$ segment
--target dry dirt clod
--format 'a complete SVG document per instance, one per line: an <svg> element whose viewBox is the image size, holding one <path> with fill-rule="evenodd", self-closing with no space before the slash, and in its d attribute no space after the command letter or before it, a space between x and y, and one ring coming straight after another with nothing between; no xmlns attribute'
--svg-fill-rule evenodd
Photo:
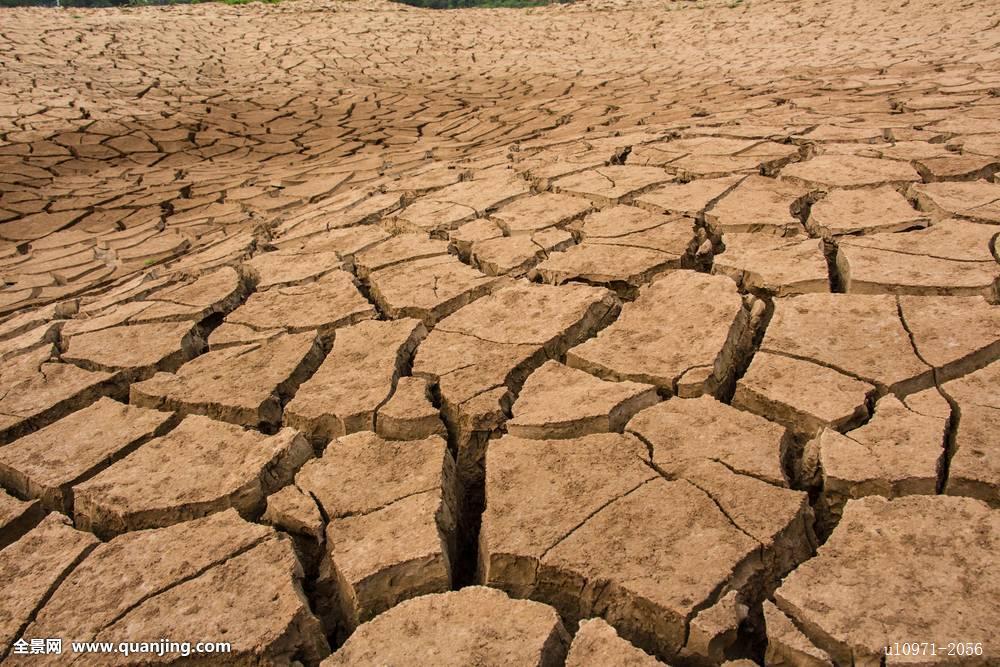
<svg viewBox="0 0 1000 667"><path fill-rule="evenodd" d="M628 422L626 431L637 435L652 448L652 464L670 476L677 476L689 462L703 459L721 462L735 472L757 478L779 486L788 486L781 464L789 444L785 428L756 415L733 408L707 396L694 399L672 399L641 411Z"/></svg>
<svg viewBox="0 0 1000 667"><path fill-rule="evenodd" d="M838 248L837 262L846 293L877 294L968 296L982 296L995 304L1000 298L997 288L1000 270L992 249L995 232L991 226L957 219L948 219L930 227L902 235L885 233L841 239Z"/></svg>
<svg viewBox="0 0 1000 667"><path fill-rule="evenodd" d="M5 390L0 397L0 443L6 444L24 434L53 422L71 412L91 404L103 395L122 394L117 374L99 371L88 371L71 364L54 361L52 346L43 346L35 351L9 359L0 366L0 384Z"/></svg>
<svg viewBox="0 0 1000 667"><path fill-rule="evenodd" d="M518 437L540 439L576 437L592 433L620 432L635 413L656 403L658 399L655 387L633 382L609 382L550 360L529 376L512 408L512 418L506 422L507 432Z"/></svg>
<svg viewBox="0 0 1000 667"><path fill-rule="evenodd" d="M967 182L951 182L929 183L914 185L909 188L909 192L915 199L921 210L945 216L954 216L976 221L996 224L1000 222L1000 184L983 181Z"/></svg>
<svg viewBox="0 0 1000 667"><path fill-rule="evenodd" d="M59 342L61 330L65 324L62 320L47 322L19 335L8 338L0 342L0 363L8 359L43 348L51 349L52 345Z"/></svg>
<svg viewBox="0 0 1000 667"><path fill-rule="evenodd" d="M656 188L636 197L633 203L636 206L653 212L667 214L677 213L698 218L717 199L743 179L739 175L715 179L700 179L681 184L669 183Z"/></svg>
<svg viewBox="0 0 1000 667"><path fill-rule="evenodd" d="M78 637L80 641L91 641L102 631L144 603L184 582L194 580L201 574L260 543L273 538L274 533L270 529L243 521L233 509L211 516L160 529L138 531L122 535L98 546L58 587L25 632L27 637L53 637L63 633ZM25 664L60 664L60 657L55 655L21 657Z"/></svg>
<svg viewBox="0 0 1000 667"><path fill-rule="evenodd" d="M816 647L827 653L835 664L879 665L886 646L892 645L899 633L921 631L934 643L957 633L969 638L967 642L982 642L983 655L963 657L961 664L987 665L998 659L989 641L998 610L992 605L970 607L969 599L996 599L997 579L988 575L997 568L997 541L1000 534L1000 517L985 504L974 499L933 496L911 496L890 501L876 497L848 501L841 521L816 557L797 568L775 593L775 602ZM767 629L783 638L788 631L775 623ZM935 595L923 595L931 579ZM878 605L870 606L873 594L879 598ZM859 605L868 611L858 617Z"/></svg>
<svg viewBox="0 0 1000 667"><path fill-rule="evenodd" d="M80 303L79 298L55 304L46 307L29 310L4 320L0 326L0 339L9 340L52 321L62 321L74 315L79 311Z"/></svg>
<svg viewBox="0 0 1000 667"><path fill-rule="evenodd" d="M144 300L151 302L149 309L143 311L137 321L155 321L159 319L181 319L200 320L213 314L229 312L243 299L246 292L246 283L232 267L222 267L217 270L209 272L194 280L167 287L150 293Z"/></svg>
<svg viewBox="0 0 1000 667"><path fill-rule="evenodd" d="M489 293L498 286L498 278L484 274L449 255L443 256L420 259L389 266L374 272L368 276L372 297L383 313L393 319L406 318L420 319L425 325L430 326L471 302Z"/></svg>
<svg viewBox="0 0 1000 667"><path fill-rule="evenodd" d="M614 206L589 215L570 227L583 243L565 251L548 255L529 275L552 284L561 284L571 280L610 286L624 297L633 298L639 287L650 282L660 273L686 266L692 234L692 219L683 217L661 215L632 206Z"/></svg>
<svg viewBox="0 0 1000 667"><path fill-rule="evenodd" d="M767 635L767 650L764 663L778 667L792 666L809 667L834 667L829 655L821 649L817 648L773 602L765 600L763 604L763 612Z"/></svg>
<svg viewBox="0 0 1000 667"><path fill-rule="evenodd" d="M245 263L245 267L251 276L257 289L262 291L279 286L287 286L313 282L329 272L342 269L342 262L338 254L332 251L301 253L291 249L260 254Z"/></svg>
<svg viewBox="0 0 1000 667"><path fill-rule="evenodd" d="M314 374L298 388L295 396L285 407L284 423L300 430L314 440L324 440L360 431L374 430L377 410L392 397L395 386L419 343L427 335L424 325L413 318L392 321L367 321L342 329L337 333L333 347Z"/></svg>
<svg viewBox="0 0 1000 667"><path fill-rule="evenodd" d="M781 170L781 179L811 188L844 188L875 187L885 185L902 185L919 181L920 177L913 167L904 162L847 155L820 155L810 160L789 165Z"/></svg>
<svg viewBox="0 0 1000 667"><path fill-rule="evenodd" d="M891 186L884 186L873 189L833 190L812 206L805 226L815 236L832 237L850 234L866 234L903 231L927 226L930 221L928 216L912 208L904 197Z"/></svg>
<svg viewBox="0 0 1000 667"><path fill-rule="evenodd" d="M931 387L945 379L963 375L996 357L996 309L980 298L913 297L861 296L816 294L776 300L774 313L759 351L736 389L733 405L770 417L805 435L814 435L825 426L843 432L860 424L870 412L868 402L876 393L892 392L900 396ZM832 316L840 325L834 330L824 324ZM822 386L824 391L809 389Z"/></svg>
<svg viewBox="0 0 1000 667"><path fill-rule="evenodd" d="M906 327L912 338L914 348L921 358L936 368L938 381L960 377L986 365L1000 357L1000 338L996 335L1000 328L1000 309L979 297L913 297L905 296L899 298L899 310Z"/></svg>
<svg viewBox="0 0 1000 667"><path fill-rule="evenodd" d="M74 519L77 526L109 537L126 531L165 526L200 517L232 507L246 517L253 517L263 510L267 495L290 482L299 468L314 454L304 436L288 427L271 437L198 415L189 415L169 434L153 440L85 482L74 487Z"/></svg>
<svg viewBox="0 0 1000 667"><path fill-rule="evenodd" d="M655 667L663 664L648 654L619 637L615 629L599 618L580 621L578 631L574 637L566 661L566 667Z"/></svg>
<svg viewBox="0 0 1000 667"><path fill-rule="evenodd" d="M538 262L554 252L565 250L574 244L574 238L568 231L556 228L547 228L529 235L521 234L515 236L494 238L473 243L470 254L470 262L488 275L494 276L507 275L518 277L525 274Z"/></svg>
<svg viewBox="0 0 1000 667"><path fill-rule="evenodd" d="M331 441L321 458L306 464L294 479L297 487L314 498L327 521L324 552L320 563L319 588L323 597L321 610L330 625L338 628L337 634L344 634L409 597L450 590L455 546L456 485L454 461L443 438L434 435L421 440L390 441L370 432L360 432Z"/></svg>
<svg viewBox="0 0 1000 667"><path fill-rule="evenodd" d="M383 438L398 440L419 440L434 435L446 436L446 431L439 412L432 403L428 384L425 379L412 377L402 377L397 380L395 391L390 399L379 408L376 417L376 430Z"/></svg>
<svg viewBox="0 0 1000 667"><path fill-rule="evenodd" d="M934 494L938 485L939 467L946 435L947 422L944 418L922 415L911 411L898 399L890 394L876 402L874 415L868 423L843 435L826 429L818 437L816 444L822 476L822 493L817 505L822 524L832 527L840 517L844 503L849 499L877 495L889 498L915 494Z"/></svg>
<svg viewBox="0 0 1000 667"><path fill-rule="evenodd" d="M711 661L733 641L739 620L734 604L729 621L702 619L697 627L704 629L704 640L688 641L689 627L700 610L713 606L726 591L750 602L775 586L781 575L812 553L811 514L805 495L734 473L720 464L694 463L668 482L642 463L648 453L643 443L629 435L605 434L560 440L529 440L508 436L491 444L487 453L486 507L480 536L478 580L516 595L545 601L555 606L570 624L591 616L602 616L630 642L667 660L680 655ZM670 572L669 578L644 576L653 563L657 571ZM526 485L538 490L528 498L518 491ZM698 552L697 567L691 557Z"/></svg>
<svg viewBox="0 0 1000 667"><path fill-rule="evenodd" d="M34 528L16 542L0 551L0 627L0 644L4 646L0 657L7 658L16 639L20 638L40 608L73 570L99 543L93 535L73 529L68 519L56 513L47 516Z"/></svg>
<svg viewBox="0 0 1000 667"><path fill-rule="evenodd" d="M837 294L807 294L800 297L776 300L773 315L761 345L761 350L815 363L893 392L905 392L928 387L934 383L932 369L916 354L904 325L899 316L896 301L892 296L849 296ZM828 325L831 320L839 323L835 329Z"/></svg>
<svg viewBox="0 0 1000 667"><path fill-rule="evenodd" d="M487 211L501 206L529 192L529 183L510 172L486 173L483 177L456 183L427 194L418 199L396 215L397 222L405 231L421 231L426 233L453 229L470 220L479 217Z"/></svg>
<svg viewBox="0 0 1000 667"><path fill-rule="evenodd" d="M274 429L281 421L284 401L291 397L299 386L319 365L322 358L322 350L314 332L278 336L270 341L234 346L206 353L184 365L176 373L158 373L149 379L132 385L129 390L131 403L144 407L174 410L186 414L199 414L241 425Z"/></svg>
<svg viewBox="0 0 1000 667"><path fill-rule="evenodd" d="M800 237L783 238L757 233L727 233L722 236L726 251L713 255L712 273L726 275L735 281L743 290L755 293L764 293L777 297L817 292L830 292L830 282L822 241Z"/></svg>
<svg viewBox="0 0 1000 667"><path fill-rule="evenodd" d="M566 195L544 193L537 196L517 200L497 210L490 217L507 235L514 236L533 233L552 227L561 226L580 217L592 208L585 199Z"/></svg>
<svg viewBox="0 0 1000 667"><path fill-rule="evenodd" d="M735 407L767 417L800 434L811 435L818 433L824 426L843 431L862 421L869 415L868 403L876 393L876 386L818 364L761 350L756 353L746 374L738 381L732 403Z"/></svg>
<svg viewBox="0 0 1000 667"><path fill-rule="evenodd" d="M305 214L308 225L302 224L309 229L293 229L282 234L274 241L274 245L280 249L294 250L301 253L334 251L339 255L346 268L352 268L357 254L389 238L389 234L378 226L368 225L338 229L328 229L328 222L323 215Z"/></svg>
<svg viewBox="0 0 1000 667"><path fill-rule="evenodd" d="M270 538L189 580L146 600L97 634L95 640L115 642L132 641L139 633L154 638L165 637L171 632L180 632L187 636L195 636L200 632L227 638L235 648L233 652L213 658L220 665L235 665L255 662L265 664L289 664L297 658L316 664L329 654L329 646L318 621L311 611L302 589L303 572L289 540ZM84 664L105 664L106 657L87 655ZM128 657L116 653L110 664L132 664ZM232 622L234 615L241 619L239 623Z"/></svg>
<svg viewBox="0 0 1000 667"><path fill-rule="evenodd" d="M491 665L534 665L552 667L563 664L570 639L552 607L537 602L510 599L503 592L483 587L468 587L459 591L423 596L404 602L360 627L336 653L322 663L323 667L342 665L380 664L395 667L411 664L414 656L421 656L439 665L458 667L478 662Z"/></svg>
<svg viewBox="0 0 1000 667"><path fill-rule="evenodd" d="M651 248L631 247L620 245L586 242L565 251L553 254L535 267L529 275L549 284L560 285L572 281L611 287L623 297L631 297L640 286L649 283L658 275L672 269L680 268L680 256L667 254Z"/></svg>
<svg viewBox="0 0 1000 667"><path fill-rule="evenodd" d="M504 230L493 220L486 218L479 218L466 223L454 230L448 232L449 243L448 247L449 251L454 252L464 262L470 262L470 256L472 248L475 243L504 237Z"/></svg>
<svg viewBox="0 0 1000 667"><path fill-rule="evenodd" d="M609 380L627 380L652 384L665 393L693 396L718 393L733 377L737 365L747 353L752 335L748 315L734 283L725 277L715 277L691 271L678 271L657 280L642 290L635 301L625 305L619 318L594 338L567 352L567 364ZM711 369L700 383L681 382L686 373L697 366Z"/></svg>
<svg viewBox="0 0 1000 667"><path fill-rule="evenodd" d="M158 372L174 372L183 364L203 351L205 344L199 330L190 322L167 322L114 327L73 336L62 356L63 360L89 370L121 373L122 378L132 383L143 380Z"/></svg>
<svg viewBox="0 0 1000 667"><path fill-rule="evenodd" d="M336 329L376 317L376 310L359 291L351 274L340 270L329 272L314 282L295 286L279 287L250 295L246 302L227 315L221 325L213 331L208 341L212 349L243 343L252 343L272 338L281 333L297 333L314 330L322 339L331 337Z"/></svg>
<svg viewBox="0 0 1000 667"><path fill-rule="evenodd" d="M993 389L1000 378L1000 363L994 362L984 368L942 385L942 390L957 407L958 419L951 415L954 441L946 452L943 461L947 461L947 475L943 482L944 493L974 497L985 501L995 508L1000 507L1000 471L995 454L997 447L996 430L1000 420L1000 404Z"/></svg>
<svg viewBox="0 0 1000 667"><path fill-rule="evenodd" d="M653 186L670 181L672 177L660 168L624 165L626 166L610 166L565 176L554 181L552 187L554 192L563 193L585 198L597 206L601 207L610 206L621 202L627 198L645 191Z"/></svg>
<svg viewBox="0 0 1000 667"><path fill-rule="evenodd" d="M448 255L448 245L445 241L430 239L427 234L417 233L407 233L394 236L384 241L357 253L354 257L354 263L357 274L361 279L366 279L375 271L391 266L415 260Z"/></svg>
<svg viewBox="0 0 1000 667"><path fill-rule="evenodd" d="M438 323L419 348L414 360L413 373L437 384L442 413L457 446L458 473L462 483L472 488L482 483L486 438L505 421L511 398L519 391L529 373L550 358L556 358L603 326L617 311L620 302L607 290L583 285L560 287L535 285L518 282L470 305Z"/></svg>
<svg viewBox="0 0 1000 667"><path fill-rule="evenodd" d="M44 517L44 511L37 500L25 501L19 500L0 489L0 550L14 542L31 529Z"/></svg>
<svg viewBox="0 0 1000 667"><path fill-rule="evenodd" d="M177 421L171 414L122 404L107 398L101 398L93 404L33 433L19 439L7 447L0 449L0 484L24 497L38 499L46 510L72 514L74 487L123 457L153 436L161 435Z"/></svg>
<svg viewBox="0 0 1000 667"><path fill-rule="evenodd" d="M282 488L267 498L267 505L261 521L275 526L290 533L304 535L319 543L323 541L324 520L314 499L294 485L290 485Z"/></svg>
<svg viewBox="0 0 1000 667"><path fill-rule="evenodd" d="M779 236L795 236L803 233L801 222L792 213L792 206L808 194L808 190L793 184L759 176L749 176L735 187L724 194L721 199L704 214L705 223L714 234L735 233L763 233Z"/></svg>

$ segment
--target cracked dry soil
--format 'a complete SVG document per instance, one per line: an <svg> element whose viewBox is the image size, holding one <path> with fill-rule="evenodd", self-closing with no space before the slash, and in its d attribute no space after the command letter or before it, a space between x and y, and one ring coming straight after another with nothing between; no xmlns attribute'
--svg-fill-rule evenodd
<svg viewBox="0 0 1000 667"><path fill-rule="evenodd" d="M378 0L292 0L274 5L198 5L90 10L0 9L0 663L25 664L744 666L999 665L1000 599L1000 5L982 1L802 0L589 0L524 10L427 11ZM72 652L70 642L147 642L159 640L229 642L229 652L194 656ZM25 645L60 637L63 654L23 655Z"/></svg>

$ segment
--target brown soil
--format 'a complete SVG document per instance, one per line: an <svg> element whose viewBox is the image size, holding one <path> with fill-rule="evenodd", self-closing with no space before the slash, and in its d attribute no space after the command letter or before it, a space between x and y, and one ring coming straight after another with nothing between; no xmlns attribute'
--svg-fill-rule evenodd
<svg viewBox="0 0 1000 667"><path fill-rule="evenodd" d="M993 3L826 0L586 0L525 9L424 10L382 0L289 0L276 4L0 9L0 661L5 664L406 665L615 665L857 667L900 663L999 665L1000 439L1000 8ZM148 641L231 641L231 652L193 656L70 655L70 641ZM20 655L20 642L61 637L63 655ZM893 643L935 642L937 655L885 656Z"/></svg>

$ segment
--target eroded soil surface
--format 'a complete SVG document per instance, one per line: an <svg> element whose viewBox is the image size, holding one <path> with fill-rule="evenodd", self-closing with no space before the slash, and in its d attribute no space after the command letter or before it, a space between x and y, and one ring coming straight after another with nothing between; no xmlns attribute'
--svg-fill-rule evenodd
<svg viewBox="0 0 1000 667"><path fill-rule="evenodd" d="M163 664L179 655L72 654L70 642L229 641L232 649L198 664L409 665L771 665L1000 664L1000 262L1000 6L986 1L805 0L595 0L524 10L427 11L381 1L291 0L275 5L0 11L0 663ZM21 655L34 639L62 638L63 655ZM925 641L920 656L885 655L885 646Z"/></svg>

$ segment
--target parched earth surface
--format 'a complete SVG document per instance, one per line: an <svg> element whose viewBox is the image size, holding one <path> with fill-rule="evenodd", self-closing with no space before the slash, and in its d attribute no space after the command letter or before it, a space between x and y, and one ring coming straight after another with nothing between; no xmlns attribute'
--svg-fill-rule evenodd
<svg viewBox="0 0 1000 667"><path fill-rule="evenodd" d="M530 10L426 11L380 1L291 0L275 5L0 11L0 661L5 664L602 665L1000 665L1000 262L1000 6L993 2L909 0L586 1ZM69 642L154 642L229 642L227 654L74 653ZM38 640L62 638L63 654L22 655Z"/></svg>

